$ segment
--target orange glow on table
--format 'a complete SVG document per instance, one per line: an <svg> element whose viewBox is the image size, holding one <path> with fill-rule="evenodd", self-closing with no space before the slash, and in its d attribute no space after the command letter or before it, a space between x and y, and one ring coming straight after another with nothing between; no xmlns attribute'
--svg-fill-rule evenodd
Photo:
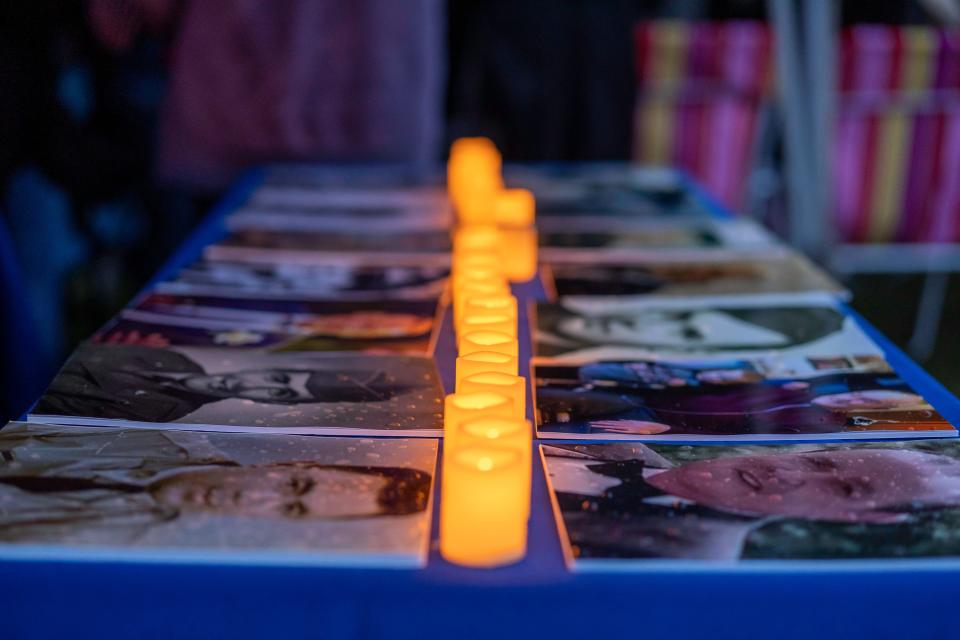
<svg viewBox="0 0 960 640"><path fill-rule="evenodd" d="M512 399L515 413L514 417L519 420L526 419L526 378L518 375L513 375L496 372L483 372L466 377L462 380L461 387L463 393L481 393L486 392L499 394Z"/></svg>
<svg viewBox="0 0 960 640"><path fill-rule="evenodd" d="M472 331L463 335L458 346L458 355L462 356L471 354L480 351L491 351L518 358L519 356L518 340L510 335L498 332L486 331Z"/></svg>
<svg viewBox="0 0 960 640"><path fill-rule="evenodd" d="M491 445L487 446L466 446L444 455L445 459L441 491L440 551L446 560L461 565L475 567L494 567L513 563L523 558L526 552L527 532L527 518L529 511L530 493L524 490L529 481L523 478L530 468L519 451Z"/></svg>

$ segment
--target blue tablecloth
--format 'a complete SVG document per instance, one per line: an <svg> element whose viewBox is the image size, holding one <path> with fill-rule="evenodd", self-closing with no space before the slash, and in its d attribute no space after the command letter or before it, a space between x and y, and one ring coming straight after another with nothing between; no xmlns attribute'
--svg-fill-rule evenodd
<svg viewBox="0 0 960 640"><path fill-rule="evenodd" d="M823 563L713 567L709 569L654 570L638 574L574 575L566 570L538 457L535 461L528 557L516 566L492 571L465 570L445 563L436 551L437 521L435 512L432 551L427 569L418 571L84 562L0 562L0 639L55 637L180 638L284 637L487 640L509 637L603 637L606 633L639 638L817 638L915 639L960 637L951 604L960 586L960 562L953 560L917 562ZM960 423L960 402L860 317L861 325L881 344L892 365L950 421ZM258 184L262 175L256 171L239 184L162 270L158 279L195 258L204 246L223 234L222 218ZM452 383L452 338L447 331L438 346L438 360L446 385ZM517 293L530 299L543 293L532 283ZM528 339L521 344L521 358L530 355Z"/></svg>

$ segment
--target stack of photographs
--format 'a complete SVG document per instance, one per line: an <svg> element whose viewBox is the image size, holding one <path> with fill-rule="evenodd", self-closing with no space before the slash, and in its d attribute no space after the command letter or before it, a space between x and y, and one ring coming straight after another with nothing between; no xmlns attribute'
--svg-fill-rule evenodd
<svg viewBox="0 0 960 640"><path fill-rule="evenodd" d="M442 190L403 182L388 186L351 186L349 179L312 181L306 171L265 183L224 220L225 238L205 248L204 257L142 293L74 352L30 412L27 424L14 424L0 432L0 502L0 554L201 559L206 561L335 564L350 566L424 566L428 552L433 479L442 427L442 388L433 356L445 303L451 209Z"/></svg>
<svg viewBox="0 0 960 640"><path fill-rule="evenodd" d="M960 537L952 533L960 520L960 449L955 428L888 363L883 352L845 309L849 293L803 256L791 251L748 220L703 216L683 204L681 179L671 195L651 198L645 215L627 215L618 209L633 178L641 185L645 175L613 170L596 174L528 176L544 200L564 203L540 225L541 274L549 300L532 305L529 314L533 354L530 370L541 455L568 567L578 571L634 571L680 567L757 566L757 562L923 558L960 555ZM667 175L654 172L646 179L670 192Z"/></svg>

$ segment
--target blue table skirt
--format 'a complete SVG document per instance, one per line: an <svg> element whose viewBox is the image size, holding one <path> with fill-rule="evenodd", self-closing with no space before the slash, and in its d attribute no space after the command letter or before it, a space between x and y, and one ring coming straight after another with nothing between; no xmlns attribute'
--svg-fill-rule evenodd
<svg viewBox="0 0 960 640"><path fill-rule="evenodd" d="M535 460L528 556L513 567L487 571L466 570L445 563L436 551L438 499L434 501L433 546L426 570L354 570L307 567L232 566L84 561L0 561L0 640L55 637L178 638L286 637L487 640L519 636L595 638L614 633L627 638L682 638L871 639L960 638L960 627L951 605L960 587L960 560L839 563L742 564L738 566L652 568L642 573L575 575L566 570L538 455ZM960 401L857 315L858 321L883 348L891 364L949 420L960 423ZM159 280L198 256L203 247L223 234L223 216L242 202L263 176L255 171L239 184L158 274ZM452 336L448 320L436 356L446 386L453 386ZM517 294L528 299L543 296L538 284L520 286ZM530 357L529 337L521 342L521 359Z"/></svg>

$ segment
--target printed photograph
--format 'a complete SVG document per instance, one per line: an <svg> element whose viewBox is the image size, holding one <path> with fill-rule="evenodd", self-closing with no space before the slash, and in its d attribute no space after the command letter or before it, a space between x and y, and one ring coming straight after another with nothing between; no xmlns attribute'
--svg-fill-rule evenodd
<svg viewBox="0 0 960 640"><path fill-rule="evenodd" d="M878 347L837 304L831 295L777 295L764 296L638 301L628 305L616 301L606 304L583 299L537 304L535 310L534 348L536 356L574 360L635 359L694 357L746 357L776 353L785 356L830 356L849 353L883 355Z"/></svg>
<svg viewBox="0 0 960 640"><path fill-rule="evenodd" d="M31 422L142 427L169 424L189 429L299 434L436 436L442 429L442 390L432 358L397 355L388 356L332 353L271 353L249 350L173 347L158 348L139 345L86 343L73 353L29 414Z"/></svg>
<svg viewBox="0 0 960 640"><path fill-rule="evenodd" d="M644 249L720 248L722 243L720 238L708 227L703 228L682 226L674 228L660 226L650 229L625 229L613 231L600 230L596 231L576 230L567 231L555 230L544 230L543 225L539 225L541 229L538 237L540 246L546 248L581 249Z"/></svg>
<svg viewBox="0 0 960 640"><path fill-rule="evenodd" d="M438 307L437 301L328 301L272 300L162 294L152 293L139 300L134 308L123 310L92 338L94 342L113 344L137 344L147 346L179 346L257 348L273 351L359 351L369 353L400 353L426 355L431 354Z"/></svg>
<svg viewBox="0 0 960 640"><path fill-rule="evenodd" d="M437 441L430 439L371 439L73 427L12 423L0 431L0 556L77 558L95 554L102 559L168 556L171 561L274 562L285 564L323 564L349 566L424 566L428 547L432 482L436 463Z"/></svg>
<svg viewBox="0 0 960 640"><path fill-rule="evenodd" d="M601 256L588 262L558 261L541 266L546 288L556 297L577 298L578 304L585 305L592 301L611 306L617 303L629 304L638 297L661 296L696 296L742 294L787 293L813 291L841 293L845 290L836 282L805 259L794 255L784 258L771 260L691 262L663 261L604 261Z"/></svg>
<svg viewBox="0 0 960 640"><path fill-rule="evenodd" d="M392 208L417 209L427 211L441 209L449 209L450 204L444 188L428 187L384 188L383 184L369 185L362 188L349 188L329 184L311 185L307 184L281 186L274 184L267 184L257 189L249 198L246 206L280 211L293 209L303 211L322 211L336 208L363 209Z"/></svg>
<svg viewBox="0 0 960 640"><path fill-rule="evenodd" d="M610 361L567 365L538 363L533 366L535 402L539 436L547 438L689 440L767 440L814 438L944 437L956 433L953 427L896 373L875 360L858 368L831 371L809 369L802 374L784 377L762 361L732 361L708 362L656 362Z"/></svg>
<svg viewBox="0 0 960 640"><path fill-rule="evenodd" d="M230 215L225 222L231 231L254 230L295 231L364 232L370 229L403 231L412 230L446 229L450 226L452 219L449 207L427 209L386 206L312 206L308 208L268 208L248 207L240 209Z"/></svg>
<svg viewBox="0 0 960 640"><path fill-rule="evenodd" d="M306 264L275 262L252 263L201 260L179 271L171 281L158 283L154 288L157 292L192 295L225 296L246 296L261 300L267 298L333 299L348 300L421 299L436 299L442 297L450 270L447 265L387 266L359 264L346 261Z"/></svg>
<svg viewBox="0 0 960 640"><path fill-rule="evenodd" d="M726 221L713 219L639 220L621 217L608 218L592 216L575 217L570 216L563 218L545 218L538 221L540 252L541 260L548 263L570 261L590 263L593 256L603 261L620 261L635 262L640 259L668 257L674 259L702 260L743 258L743 250L767 258L780 257L788 253L764 228L747 220Z"/></svg>
<svg viewBox="0 0 960 640"><path fill-rule="evenodd" d="M912 442L802 445L696 446L616 443L602 444L544 444L541 448L568 562L574 570L593 571L662 568L662 561L719 562L831 560L912 559L960 555L960 442L953 438Z"/></svg>
<svg viewBox="0 0 960 640"><path fill-rule="evenodd" d="M309 233L290 231L247 229L234 232L209 248L212 255L216 249L256 249L277 251L344 252L432 253L441 253L450 251L450 236L448 230L416 231L402 233L378 231L374 228L368 228L361 232L323 232Z"/></svg>
<svg viewBox="0 0 960 640"><path fill-rule="evenodd" d="M631 168L573 165L544 170L538 167L508 167L505 171L508 182L522 186L533 191L537 200L539 216L546 218L585 215L631 216L636 218L663 216L675 217L707 215L707 212L675 171L652 170L645 168Z"/></svg>

